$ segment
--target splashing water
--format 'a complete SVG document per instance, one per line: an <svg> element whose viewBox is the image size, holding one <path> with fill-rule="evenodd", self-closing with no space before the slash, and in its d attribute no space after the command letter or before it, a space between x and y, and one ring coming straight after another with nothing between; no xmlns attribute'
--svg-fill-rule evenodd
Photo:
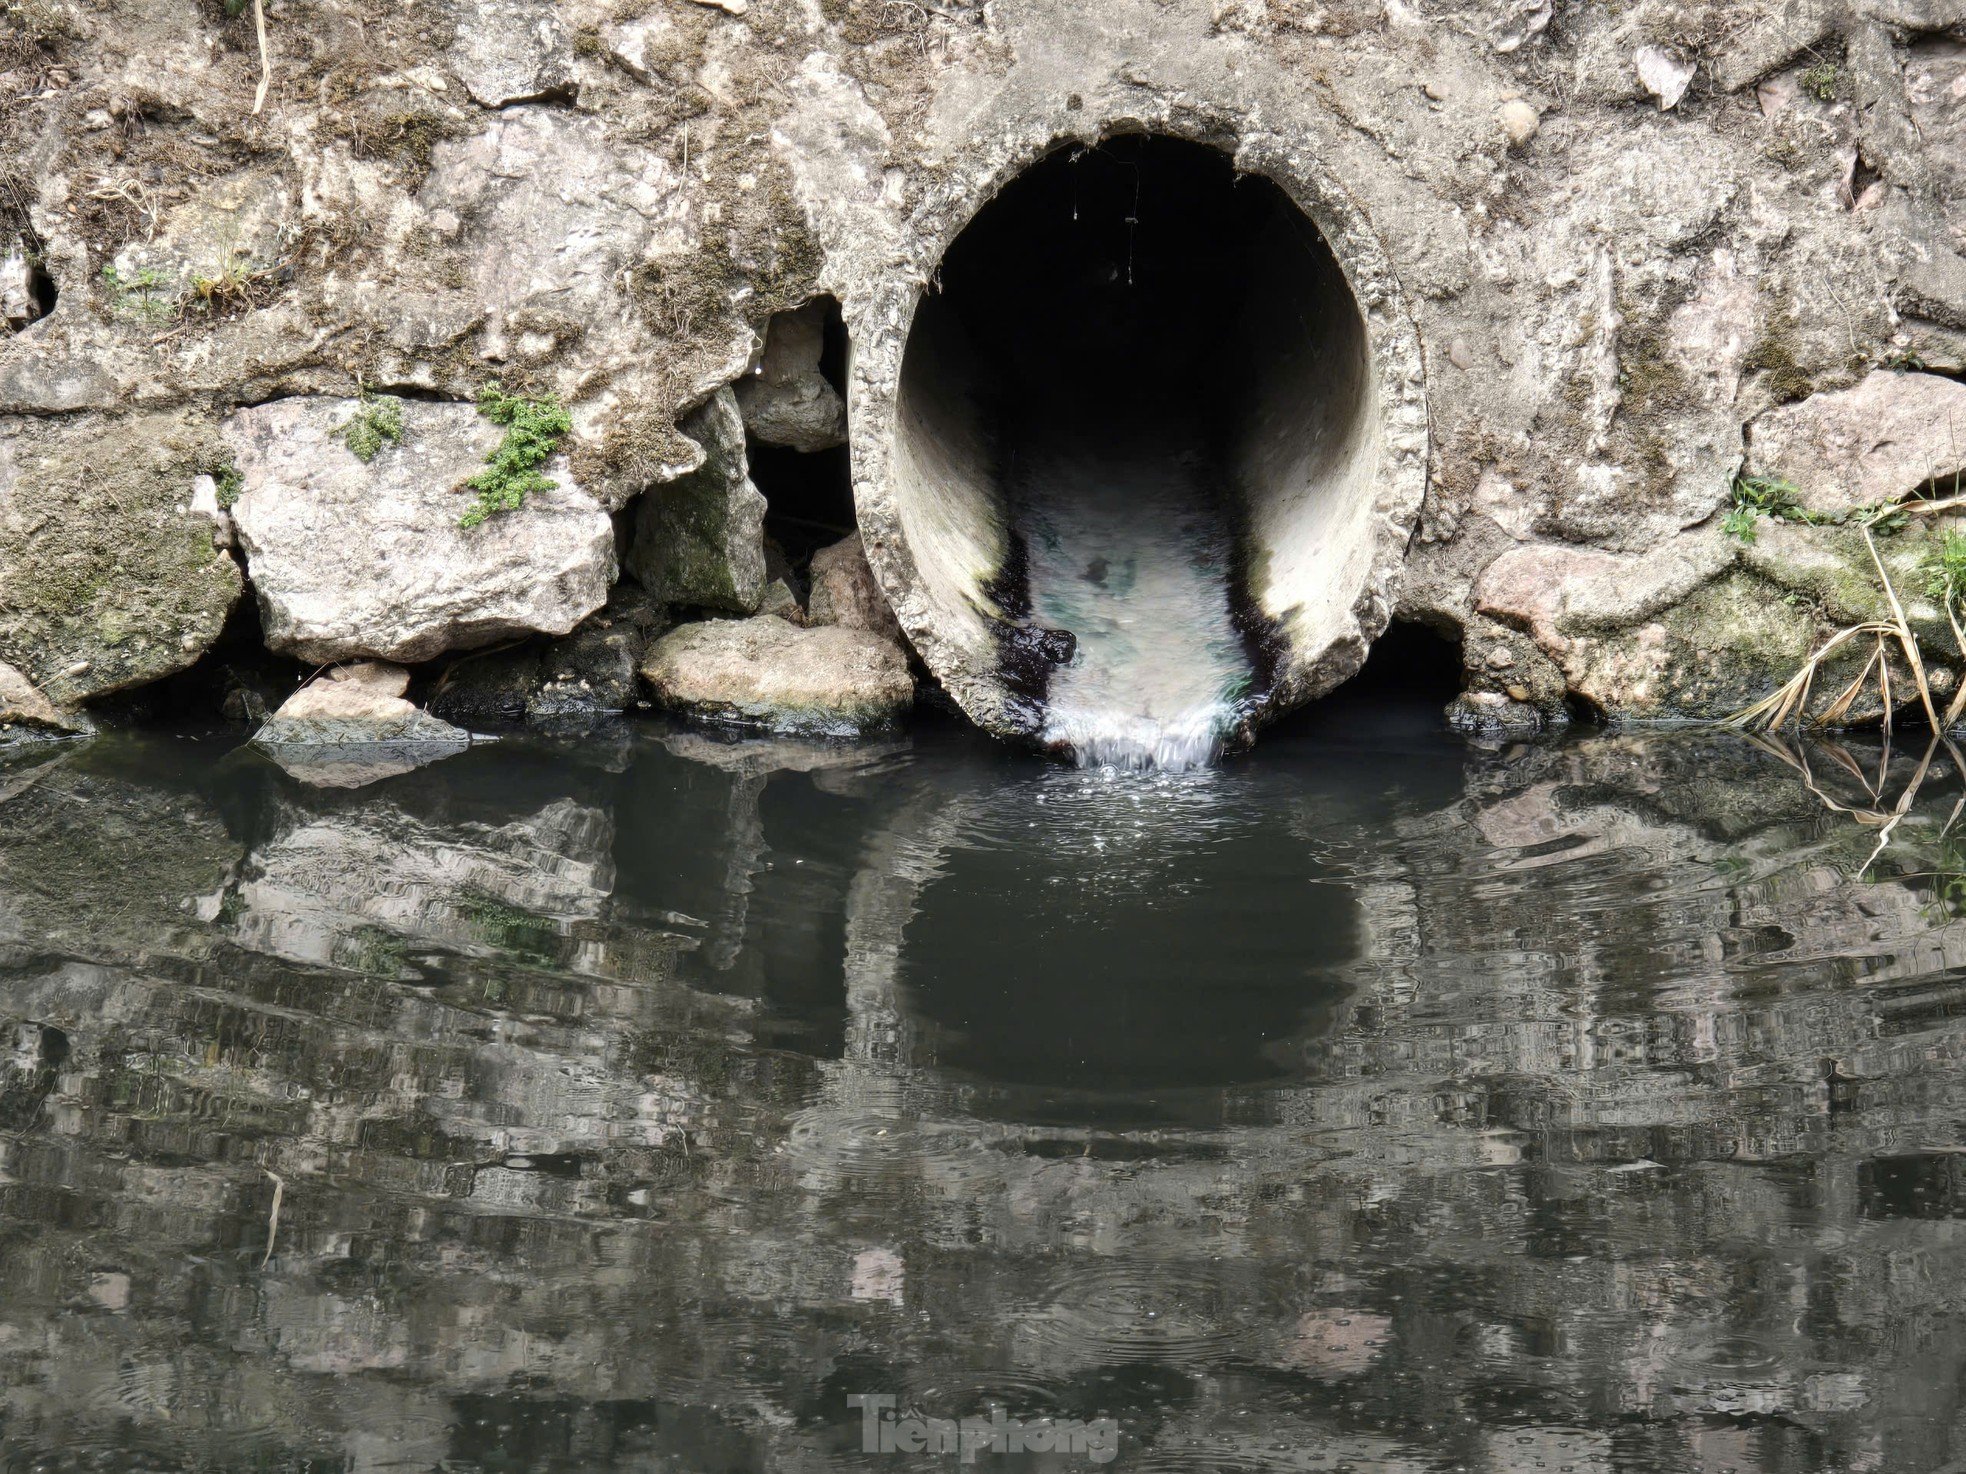
<svg viewBox="0 0 1966 1474"><path fill-rule="evenodd" d="M1253 674L1228 602L1233 546L1226 518L1208 483L1206 462L1196 447L1150 429L1127 438L1122 448L1025 445L1018 483L1026 537L1032 618L1047 626L1068 630L1078 639L1075 657L1051 676L1043 738L1070 747L1081 766L1182 771L1212 764L1239 715L1238 699L1249 689Z"/></svg>

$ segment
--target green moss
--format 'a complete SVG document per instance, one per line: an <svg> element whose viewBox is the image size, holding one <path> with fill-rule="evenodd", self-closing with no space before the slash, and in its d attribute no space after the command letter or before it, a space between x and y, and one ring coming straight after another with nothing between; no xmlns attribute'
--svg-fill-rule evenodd
<svg viewBox="0 0 1966 1474"><path fill-rule="evenodd" d="M556 484L537 470L557 451L560 439L572 429L569 413L554 398L528 399L506 394L496 380L483 387L477 401L480 412L507 431L487 460L487 468L464 483L477 497L459 521L466 529L480 525L491 516L517 510L528 494L549 491Z"/></svg>
<svg viewBox="0 0 1966 1474"><path fill-rule="evenodd" d="M154 268L145 267L125 279L113 264L106 264L102 271L102 279L109 294L112 312L118 315L151 322L166 320L174 314L177 304L160 273Z"/></svg>
<svg viewBox="0 0 1966 1474"><path fill-rule="evenodd" d="M1803 71L1800 79L1803 89L1820 102L1829 103L1835 101L1839 93L1839 69L1836 63L1829 61L1821 61Z"/></svg>
<svg viewBox="0 0 1966 1474"><path fill-rule="evenodd" d="M1813 378L1803 367L1796 352L1796 323L1792 313L1784 311L1772 315L1764 325L1761 335L1743 360L1743 371L1765 373L1769 389L1779 404L1808 397L1815 389Z"/></svg>
<svg viewBox="0 0 1966 1474"><path fill-rule="evenodd" d="M1817 636L1815 612L1782 599L1766 580L1744 571L1734 571L1706 585L1663 618L1677 652L1668 664L1670 692L1665 701L1665 712L1710 715L1740 708L1787 678L1809 653Z"/></svg>
<svg viewBox="0 0 1966 1474"><path fill-rule="evenodd" d="M341 432L350 451L364 463L371 462L386 445L402 443L405 434L400 402L389 398L365 398L362 407Z"/></svg>
<svg viewBox="0 0 1966 1474"><path fill-rule="evenodd" d="M235 463L228 458L215 462L208 471L215 483L217 503L222 510L231 510L244 490L243 477Z"/></svg>
<svg viewBox="0 0 1966 1474"><path fill-rule="evenodd" d="M0 658L15 666L59 704L142 683L181 668L216 635L240 588L240 571L231 559L214 557L209 526L179 511L195 476L212 473L225 454L217 435L181 413L39 423L16 439L15 452L45 506L61 508L61 515L0 528Z"/></svg>

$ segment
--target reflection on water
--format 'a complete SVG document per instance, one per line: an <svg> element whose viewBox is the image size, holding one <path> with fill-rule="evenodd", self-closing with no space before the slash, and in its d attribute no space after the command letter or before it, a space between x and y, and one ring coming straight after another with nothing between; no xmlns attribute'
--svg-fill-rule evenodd
<svg viewBox="0 0 1966 1474"><path fill-rule="evenodd" d="M1119 1420L1122 1469L1932 1472L1966 1460L1966 944L1952 759L1940 757L1876 867L1874 828L1852 820L1880 760L1896 785L1912 759L1813 751L1808 786L1781 755L1721 734L1595 736L1487 751L1436 733L1324 725L1212 772L1134 779L1048 766L952 732L861 750L618 732L502 743L358 788L312 786L219 739L113 737L0 767L0 1468L387 1470L897 1468L928 1457L863 1454L852 1393L888 1393L922 1413ZM982 1467L1088 1467L1081 1456L984 1457Z"/></svg>

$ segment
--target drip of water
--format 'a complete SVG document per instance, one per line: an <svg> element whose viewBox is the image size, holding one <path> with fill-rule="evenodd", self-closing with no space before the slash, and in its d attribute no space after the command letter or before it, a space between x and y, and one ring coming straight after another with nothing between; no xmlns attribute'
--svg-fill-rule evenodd
<svg viewBox="0 0 1966 1474"><path fill-rule="evenodd" d="M1206 766L1217 760L1253 674L1228 603L1233 544L1218 498L1212 494L1201 452L1164 431L1145 430L1117 449L1022 445L1021 495L1033 618L1077 637L1077 653L1050 679L1044 739L1070 748L1082 766L1178 772Z"/></svg>

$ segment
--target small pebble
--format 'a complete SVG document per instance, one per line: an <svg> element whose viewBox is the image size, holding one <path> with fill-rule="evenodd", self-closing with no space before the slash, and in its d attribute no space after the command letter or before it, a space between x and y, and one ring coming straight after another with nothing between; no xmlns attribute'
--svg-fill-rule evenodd
<svg viewBox="0 0 1966 1474"><path fill-rule="evenodd" d="M1540 129L1540 116L1532 105L1520 99L1515 99L1503 104L1497 114L1497 118L1512 148L1521 148L1536 137Z"/></svg>

